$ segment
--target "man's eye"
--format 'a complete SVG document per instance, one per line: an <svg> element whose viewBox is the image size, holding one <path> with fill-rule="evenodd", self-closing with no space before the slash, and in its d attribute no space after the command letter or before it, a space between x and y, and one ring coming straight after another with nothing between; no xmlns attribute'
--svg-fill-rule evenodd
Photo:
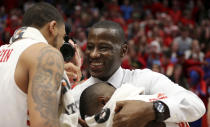
<svg viewBox="0 0 210 127"><path fill-rule="evenodd" d="M104 50L103 51L111 49L108 47L100 47L100 50Z"/></svg>

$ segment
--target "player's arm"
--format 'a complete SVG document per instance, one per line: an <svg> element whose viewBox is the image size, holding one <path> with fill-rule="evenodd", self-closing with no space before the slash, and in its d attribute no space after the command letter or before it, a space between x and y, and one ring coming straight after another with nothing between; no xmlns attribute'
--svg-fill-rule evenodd
<svg viewBox="0 0 210 127"><path fill-rule="evenodd" d="M39 52L33 52L33 55L29 62L30 62L29 76L28 97L28 107L29 111L30 127L59 127L58 114L58 103L57 96L56 94L59 87L60 82L62 78L64 70L63 59L59 51L49 46L43 45L36 47L37 50L33 50Z"/></svg>

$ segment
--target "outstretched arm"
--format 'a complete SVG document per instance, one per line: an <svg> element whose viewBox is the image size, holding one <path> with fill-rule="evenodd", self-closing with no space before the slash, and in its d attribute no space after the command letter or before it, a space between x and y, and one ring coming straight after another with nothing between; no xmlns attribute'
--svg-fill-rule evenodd
<svg viewBox="0 0 210 127"><path fill-rule="evenodd" d="M58 114L58 104L59 100L57 100L57 91L59 87L60 82L62 78L64 70L63 59L59 51L58 51L50 46L42 45L37 47L36 47L39 52L34 52L33 54L33 58L30 59L29 79L28 94L28 105L30 124L31 127L59 127Z"/></svg>
<svg viewBox="0 0 210 127"><path fill-rule="evenodd" d="M168 97L165 99L161 101L163 102L168 106L169 110L170 117L163 122L167 122L174 123L185 122L189 122L194 121L202 117L205 112L205 108L203 102L193 93L175 84L166 77L163 75L158 73L152 72L149 70L145 70L144 69L145 73L141 74L141 70L140 73L135 75L132 77L136 84L138 83L142 86L146 88L146 95L150 95L158 93L162 93L166 95ZM154 111L153 106L149 105L150 102L143 102L135 100L132 100L128 101L118 102L116 105L120 110L116 112L113 122L114 127L127 126L138 127L146 125L148 121L153 120L155 115Z"/></svg>

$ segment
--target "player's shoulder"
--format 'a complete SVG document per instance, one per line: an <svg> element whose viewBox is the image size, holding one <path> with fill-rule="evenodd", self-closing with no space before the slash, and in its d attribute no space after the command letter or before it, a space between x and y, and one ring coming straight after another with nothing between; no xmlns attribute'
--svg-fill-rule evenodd
<svg viewBox="0 0 210 127"><path fill-rule="evenodd" d="M39 63L43 61L49 61L58 63L59 62L62 66L63 62L63 58L60 52L55 48L47 44L43 43L38 43L36 44L35 44L26 49L21 56L21 59L20 60L27 64L31 67L34 66Z"/></svg>
<svg viewBox="0 0 210 127"><path fill-rule="evenodd" d="M33 52L41 53L42 51L55 52L59 54L60 54L59 50L55 48L48 44L44 43L38 43L36 44L35 44L28 48L28 50L35 51Z"/></svg>
<svg viewBox="0 0 210 127"><path fill-rule="evenodd" d="M61 53L57 49L53 47L48 44L42 43L38 43L36 44L35 44L31 46L24 52L26 56L29 56L29 58L33 58L32 59L36 57L48 55L49 56L55 57L59 57L63 58L62 57ZM31 57L32 56L34 57Z"/></svg>

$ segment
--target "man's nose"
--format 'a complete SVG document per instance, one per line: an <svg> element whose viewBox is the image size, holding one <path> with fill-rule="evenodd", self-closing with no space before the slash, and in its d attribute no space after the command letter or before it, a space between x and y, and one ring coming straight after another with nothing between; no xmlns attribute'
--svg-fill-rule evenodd
<svg viewBox="0 0 210 127"><path fill-rule="evenodd" d="M100 53L99 53L97 48L93 48L95 49L90 52L90 57L92 58L96 58L100 57Z"/></svg>

